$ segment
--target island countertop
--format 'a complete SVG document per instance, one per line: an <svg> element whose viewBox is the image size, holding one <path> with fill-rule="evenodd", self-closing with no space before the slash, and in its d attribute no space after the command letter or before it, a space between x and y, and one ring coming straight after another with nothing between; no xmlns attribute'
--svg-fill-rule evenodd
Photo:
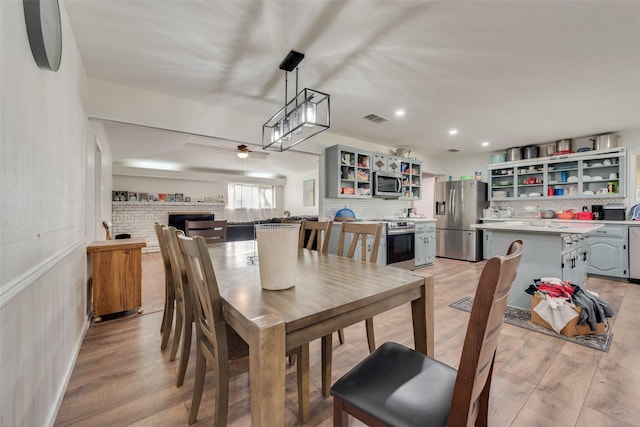
<svg viewBox="0 0 640 427"><path fill-rule="evenodd" d="M550 220L510 221L479 224L473 224L472 227L478 229L500 231L531 232L535 233L558 234L564 234L568 233L575 234L585 234L603 228L604 224L589 222L578 222L574 223L562 222L558 222Z"/></svg>

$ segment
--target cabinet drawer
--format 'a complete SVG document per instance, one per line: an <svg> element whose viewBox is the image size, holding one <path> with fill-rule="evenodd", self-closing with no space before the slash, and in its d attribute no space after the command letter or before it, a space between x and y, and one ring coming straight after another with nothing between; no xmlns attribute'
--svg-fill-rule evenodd
<svg viewBox="0 0 640 427"><path fill-rule="evenodd" d="M609 225L607 224L603 227L588 234L591 236L597 236L618 237L626 237L627 233L628 226L616 225Z"/></svg>

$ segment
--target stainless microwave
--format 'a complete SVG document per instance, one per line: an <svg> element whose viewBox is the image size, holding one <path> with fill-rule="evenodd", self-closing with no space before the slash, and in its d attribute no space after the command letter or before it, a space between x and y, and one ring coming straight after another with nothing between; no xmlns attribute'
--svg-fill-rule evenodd
<svg viewBox="0 0 640 427"><path fill-rule="evenodd" d="M402 175L398 173L384 172L374 172L374 190L373 194L375 197L388 198L399 198L402 194Z"/></svg>

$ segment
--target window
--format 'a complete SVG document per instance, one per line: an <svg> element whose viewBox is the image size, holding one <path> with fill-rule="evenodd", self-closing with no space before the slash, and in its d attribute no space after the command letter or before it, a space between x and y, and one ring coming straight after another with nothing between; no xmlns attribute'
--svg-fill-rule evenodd
<svg viewBox="0 0 640 427"><path fill-rule="evenodd" d="M228 192L229 208L236 209L244 208L251 209L275 209L275 190L274 186L266 185L244 184L237 184L229 183L228 188Z"/></svg>

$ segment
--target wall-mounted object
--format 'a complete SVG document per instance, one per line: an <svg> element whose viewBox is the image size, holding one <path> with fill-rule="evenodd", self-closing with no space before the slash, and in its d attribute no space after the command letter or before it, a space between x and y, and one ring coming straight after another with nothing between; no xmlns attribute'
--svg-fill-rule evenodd
<svg viewBox="0 0 640 427"><path fill-rule="evenodd" d="M23 4L26 28L30 46L35 62L40 69L46 70L57 71L60 67L62 48L62 37L60 13L59 9L58 0L23 0Z"/></svg>

